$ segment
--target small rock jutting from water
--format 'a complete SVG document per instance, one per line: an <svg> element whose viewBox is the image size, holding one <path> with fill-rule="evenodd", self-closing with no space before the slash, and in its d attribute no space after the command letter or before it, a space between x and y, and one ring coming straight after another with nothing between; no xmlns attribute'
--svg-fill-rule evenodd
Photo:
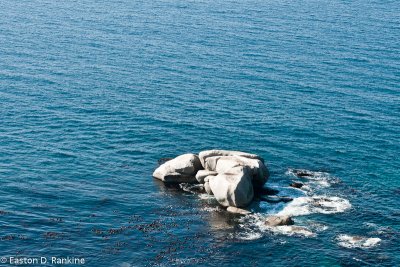
<svg viewBox="0 0 400 267"><path fill-rule="evenodd" d="M246 215L251 213L250 211L243 209L230 206L227 209L228 212L242 215Z"/></svg>
<svg viewBox="0 0 400 267"><path fill-rule="evenodd" d="M301 188L305 185L303 183L295 182L294 182L290 184L291 187L300 189Z"/></svg>
<svg viewBox="0 0 400 267"><path fill-rule="evenodd" d="M225 207L246 207L253 199L255 192L261 191L269 176L269 172L264 163L264 159L257 155L238 151L218 150L207 150L199 153L199 155L191 154L185 154L164 162L153 172L153 177L167 183L175 183L204 184L204 189L208 194L213 195L220 204Z"/></svg>
<svg viewBox="0 0 400 267"><path fill-rule="evenodd" d="M268 226L272 226L270 227L276 226L293 225L294 223L293 219L291 217L287 216L270 216L265 220L265 224Z"/></svg>

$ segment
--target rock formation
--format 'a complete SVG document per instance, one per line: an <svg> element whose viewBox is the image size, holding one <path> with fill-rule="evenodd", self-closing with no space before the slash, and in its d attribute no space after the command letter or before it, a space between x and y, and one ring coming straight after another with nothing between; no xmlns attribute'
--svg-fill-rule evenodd
<svg viewBox="0 0 400 267"><path fill-rule="evenodd" d="M209 150L200 152L199 156L192 154L184 154L168 161L161 165L154 171L153 176L165 182L184 183L197 183L204 184L205 191L209 194L213 194L217 200L222 206L229 207L245 207L253 200L254 192L262 189L269 177L269 172L267 168L264 164L264 160L258 155L238 151L216 150Z"/></svg>
<svg viewBox="0 0 400 267"><path fill-rule="evenodd" d="M230 206L237 207L244 207L248 205L252 201L254 194L252 183L252 179L250 169L244 166L240 166L227 170L226 172L220 173L216 176L209 177L209 184L212 192L216 199L221 205L226 207Z"/></svg>
<svg viewBox="0 0 400 267"><path fill-rule="evenodd" d="M180 183L192 183L197 182L195 176L197 172L203 168L197 155L193 154L184 154L166 162L160 165L153 173L153 177L157 178L165 182Z"/></svg>

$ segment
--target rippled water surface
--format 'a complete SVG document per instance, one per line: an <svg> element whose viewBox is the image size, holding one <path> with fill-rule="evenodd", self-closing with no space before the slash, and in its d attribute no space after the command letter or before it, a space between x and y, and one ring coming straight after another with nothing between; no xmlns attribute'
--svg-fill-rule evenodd
<svg viewBox="0 0 400 267"><path fill-rule="evenodd" d="M398 1L257 1L184 1L177 0L133 1L100 1L1 0L0 8L0 256L60 256L85 257L87 266L400 266L400 184L399 180L400 122L400 6ZM289 204L254 203L251 208L255 214L241 218L226 214L208 196L181 192L173 187L167 187L150 177L159 159L212 148L235 149L259 154L265 158L272 173L268 186L279 190L279 194L296 198ZM298 229L279 228L269 229L262 223L266 216L274 213L294 215ZM292 171L293 167L313 171L313 179L296 178ZM304 190L291 189L287 186L295 180L306 184ZM364 237L352 244L350 236Z"/></svg>

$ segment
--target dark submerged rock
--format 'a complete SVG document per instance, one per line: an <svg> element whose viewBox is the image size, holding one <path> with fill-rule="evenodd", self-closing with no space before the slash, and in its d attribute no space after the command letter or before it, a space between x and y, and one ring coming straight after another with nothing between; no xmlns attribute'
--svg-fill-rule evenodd
<svg viewBox="0 0 400 267"><path fill-rule="evenodd" d="M277 203L281 202L281 199L279 197L275 196L261 196L258 198L262 201L265 201L271 203Z"/></svg>
<svg viewBox="0 0 400 267"><path fill-rule="evenodd" d="M299 189L303 187L305 185L303 183L295 182L293 183L291 183L290 186L294 188L298 188Z"/></svg>
<svg viewBox="0 0 400 267"><path fill-rule="evenodd" d="M276 195L280 192L278 190L266 187L263 187L259 188L254 188L254 191L255 195Z"/></svg>
<svg viewBox="0 0 400 267"><path fill-rule="evenodd" d="M293 198L285 196L261 196L258 198L262 201L265 201L271 203L277 203L282 202L286 203L292 201L293 199Z"/></svg>
<svg viewBox="0 0 400 267"><path fill-rule="evenodd" d="M283 197L279 197L281 198L281 202L287 203L293 200L293 198L285 196L281 196Z"/></svg>

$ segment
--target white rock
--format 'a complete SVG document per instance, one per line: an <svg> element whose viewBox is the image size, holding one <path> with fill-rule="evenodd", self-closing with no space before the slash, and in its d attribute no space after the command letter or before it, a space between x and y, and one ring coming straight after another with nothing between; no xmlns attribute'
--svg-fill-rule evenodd
<svg viewBox="0 0 400 267"><path fill-rule="evenodd" d="M253 190L251 170L247 167L243 166L239 166L231 169L225 173L220 173L216 176L208 176L210 188L217 200L222 206L245 207L252 201L254 194Z"/></svg>
<svg viewBox="0 0 400 267"><path fill-rule="evenodd" d="M209 157L205 159L204 168L207 170L211 171L215 171L216 169L217 163L220 158L223 158L220 156L216 156L212 157Z"/></svg>
<svg viewBox="0 0 400 267"><path fill-rule="evenodd" d="M219 158L216 162L215 170L219 173L224 173L229 172L229 170L238 166L247 166L251 171L252 179L254 186L261 188L267 181L269 177L269 171L261 160L257 159L251 159L241 156L225 156ZM210 158L208 158L207 161L208 162Z"/></svg>
<svg viewBox="0 0 400 267"><path fill-rule="evenodd" d="M254 159L258 159L264 162L264 161L262 158L255 154L252 154L244 152L237 151L221 150L206 150L208 151L204 151L200 152L199 157L202 164L205 169L206 169L205 166L206 159L210 157L221 156L241 156L247 158Z"/></svg>
<svg viewBox="0 0 400 267"><path fill-rule="evenodd" d="M213 195L213 193L210 186L208 179L204 184L204 188L208 195Z"/></svg>
<svg viewBox="0 0 400 267"><path fill-rule="evenodd" d="M196 175L196 177L195 175L197 181L202 184L202 183L206 182L203 180L208 176L214 176L218 174L217 172L213 171L203 170L199 170Z"/></svg>
<svg viewBox="0 0 400 267"><path fill-rule="evenodd" d="M257 155L238 151L216 150L209 150L200 152L199 158L193 154L186 154L166 162L156 169L153 176L165 182L190 183L198 182L204 184L204 188L208 194L213 194L219 203L224 206L241 207L245 207L252 201L254 194L254 188L261 189L269 177L269 173L263 159Z"/></svg>
<svg viewBox="0 0 400 267"><path fill-rule="evenodd" d="M161 180L165 182L182 183L182 182L191 183L196 182L195 176L198 171L203 168L197 155L193 154L185 154L168 161L161 165L154 171L153 176L154 177Z"/></svg>

